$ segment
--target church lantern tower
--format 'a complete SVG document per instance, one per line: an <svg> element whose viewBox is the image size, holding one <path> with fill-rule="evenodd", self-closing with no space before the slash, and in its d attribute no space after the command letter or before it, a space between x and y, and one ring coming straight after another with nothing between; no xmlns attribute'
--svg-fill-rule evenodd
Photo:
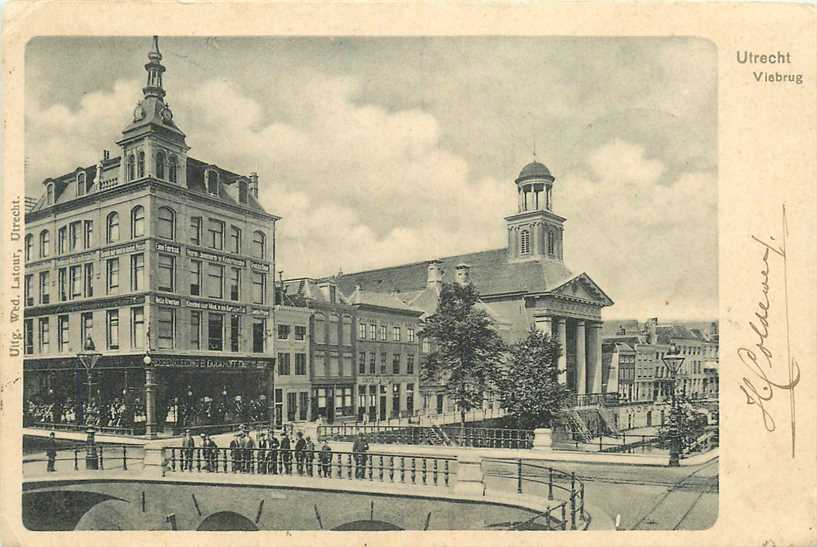
<svg viewBox="0 0 817 547"><path fill-rule="evenodd" d="M508 234L508 259L514 261L538 260L545 259L563 262L563 225L566 219L553 213L553 203L552 190L555 179L545 165L534 160L522 169L515 181L518 194L517 213L505 218Z"/></svg>
<svg viewBox="0 0 817 547"><path fill-rule="evenodd" d="M152 47L148 55L148 62L145 66L147 81L143 90L143 97L134 108L132 121L123 131L123 136L117 143L121 148L121 168L119 180L127 183L150 177L185 186L186 182L186 166L188 147L185 140L185 135L175 123L169 104L165 100L166 91L163 87L163 75L166 69L161 63L162 57L159 48L157 36L153 36Z"/></svg>

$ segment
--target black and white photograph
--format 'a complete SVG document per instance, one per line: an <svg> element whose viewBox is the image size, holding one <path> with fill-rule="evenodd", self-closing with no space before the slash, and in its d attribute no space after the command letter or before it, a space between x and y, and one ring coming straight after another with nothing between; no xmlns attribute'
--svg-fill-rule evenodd
<svg viewBox="0 0 817 547"><path fill-rule="evenodd" d="M704 530L718 519L719 477L718 149L717 46L695 37L147 37L35 37L26 45L22 519L26 529L41 531L94 530L503 530L507 531Z"/></svg>

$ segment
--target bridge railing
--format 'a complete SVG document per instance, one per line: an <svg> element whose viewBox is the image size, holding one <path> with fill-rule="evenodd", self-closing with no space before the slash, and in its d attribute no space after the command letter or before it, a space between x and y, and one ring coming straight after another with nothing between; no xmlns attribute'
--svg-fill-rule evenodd
<svg viewBox="0 0 817 547"><path fill-rule="evenodd" d="M128 462L143 462L143 456L134 450L134 446L122 445L107 445L97 444L89 446L82 443L74 443L69 448L58 448L58 455L54 458L54 462L67 461L73 462L74 471L93 469L93 470L104 471L107 465L109 469L128 471ZM50 460L46 457L24 458L24 464L39 462L46 463ZM96 463L96 467L92 468L87 466L87 459L89 455ZM66 454L60 457L59 453Z"/></svg>
<svg viewBox="0 0 817 547"><path fill-rule="evenodd" d="M386 444L431 445L448 444L457 446L491 448L510 448L529 449L533 447L534 430L495 428L462 428L458 426L401 426L340 424L319 426L318 431L320 439L353 442L361 433L369 443Z"/></svg>
<svg viewBox="0 0 817 547"><path fill-rule="evenodd" d="M446 487L451 485L456 472L453 464L456 458L392 454L308 450L248 448L165 447L163 451L167 469L176 472L287 475L309 478L342 479Z"/></svg>
<svg viewBox="0 0 817 547"><path fill-rule="evenodd" d="M93 427L97 433L117 435L125 435L132 436L145 434L145 425L129 427L88 425L86 424L39 422L32 422L25 426L29 427L51 431L66 431L85 432L89 427Z"/></svg>
<svg viewBox="0 0 817 547"><path fill-rule="evenodd" d="M484 472L485 476L516 481L517 494L539 495L546 497L545 508L533 522L539 521L549 530L576 530L582 522L587 523L589 518L585 510L585 487L583 481L577 478L575 472L568 473L551 467L518 459L485 458L483 464L499 466L495 469Z"/></svg>

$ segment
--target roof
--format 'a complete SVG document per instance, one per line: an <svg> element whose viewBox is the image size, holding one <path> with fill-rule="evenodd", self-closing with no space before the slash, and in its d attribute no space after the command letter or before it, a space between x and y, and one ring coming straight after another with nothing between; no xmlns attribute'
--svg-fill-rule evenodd
<svg viewBox="0 0 817 547"><path fill-rule="evenodd" d="M680 339L699 340L692 331L686 327L678 325L671 325L669 326L658 326L656 329L656 333L658 342L664 344L668 344L675 339Z"/></svg>
<svg viewBox="0 0 817 547"><path fill-rule="evenodd" d="M537 178L553 178L548 168L543 164L537 161L533 161L522 168L515 182L520 182L528 179Z"/></svg>
<svg viewBox="0 0 817 547"><path fill-rule="evenodd" d="M357 306L363 306L392 309L419 315L423 314L424 310L411 306L400 299L397 294L368 291L357 287L352 293L346 297L349 304Z"/></svg>
<svg viewBox="0 0 817 547"><path fill-rule="evenodd" d="M508 262L505 248L452 256L440 259L441 265L449 280L452 280L456 265L464 262L471 265L470 274L471 282L478 288L482 297L510 293L541 293L558 287L575 276L563 263L553 260L536 260L520 262ZM427 285L427 261L346 274L334 278L343 292L350 295L359 284L363 289L376 292L389 292L396 289L401 293L423 290Z"/></svg>
<svg viewBox="0 0 817 547"><path fill-rule="evenodd" d="M238 196L238 185L234 183L239 179L246 177L188 156L186 177L187 189L192 192L205 195L229 205L251 209L265 214L269 214L251 192L247 192L247 203L240 203ZM55 183L55 206L78 198L76 191L76 179L78 174L84 172L86 176L86 183L93 187L89 194L96 193L98 189L96 186L97 165L93 165L86 167L80 167L50 180ZM209 168L218 172L220 181L218 195L208 194L204 178L205 171ZM109 170L118 166L121 161L121 156L103 161L104 169ZM45 192L30 211L37 211L45 208ZM116 188L125 186L119 183Z"/></svg>

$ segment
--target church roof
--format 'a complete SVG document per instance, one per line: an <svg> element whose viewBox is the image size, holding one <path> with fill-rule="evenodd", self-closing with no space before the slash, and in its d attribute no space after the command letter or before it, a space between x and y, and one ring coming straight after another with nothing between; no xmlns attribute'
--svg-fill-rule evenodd
<svg viewBox="0 0 817 547"><path fill-rule="evenodd" d="M519 262L508 262L506 248L440 258L447 280L452 281L456 266L464 262L470 265L470 280L479 290L482 297L511 293L542 293L555 288L576 276L563 264L553 260L539 260ZM347 294L351 293L358 284L364 289L377 292L387 292L398 290L401 294L424 289L427 284L427 261L346 274L336 278L339 288Z"/></svg>
<svg viewBox="0 0 817 547"><path fill-rule="evenodd" d="M423 310L412 306L401 300L397 294L368 291L356 286L354 291L346 297L349 304L353 305L392 309L419 315L423 314Z"/></svg>

